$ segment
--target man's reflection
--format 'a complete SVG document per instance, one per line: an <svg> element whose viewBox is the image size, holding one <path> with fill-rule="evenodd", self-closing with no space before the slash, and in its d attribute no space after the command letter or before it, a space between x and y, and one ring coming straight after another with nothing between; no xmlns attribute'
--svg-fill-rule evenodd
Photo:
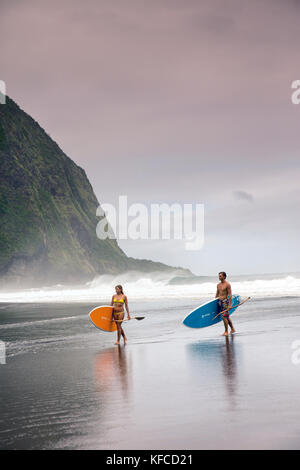
<svg viewBox="0 0 300 470"><path fill-rule="evenodd" d="M226 388L228 395L230 399L231 406L235 406L235 399L237 387L237 369L235 349L234 338L233 335L228 337L224 337L225 343L225 352L221 356L221 360L225 381Z"/></svg>
<svg viewBox="0 0 300 470"><path fill-rule="evenodd" d="M188 345L188 353L192 358L192 360L197 362L197 374L201 373L204 375L219 377L221 369L224 379L224 383L230 403L231 408L235 405L235 399L237 388L237 363L236 348L234 342L234 335L225 337L220 341L203 341Z"/></svg>

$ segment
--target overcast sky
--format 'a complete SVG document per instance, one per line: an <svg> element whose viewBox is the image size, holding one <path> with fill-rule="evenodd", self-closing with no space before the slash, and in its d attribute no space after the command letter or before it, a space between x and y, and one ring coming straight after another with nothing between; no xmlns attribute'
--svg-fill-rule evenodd
<svg viewBox="0 0 300 470"><path fill-rule="evenodd" d="M300 78L299 51L300 1L290 0L102 0L0 0L1 79L6 82L8 95L38 122L73 160L85 169L100 203L117 203L118 195L127 195L129 204L139 202L149 205L153 202L203 203L205 207L205 244L201 251L187 252L183 241L121 241L120 245L128 255L156 260L189 268L196 274L213 274L223 269L233 274L300 271L299 237L300 227L299 151L300 107L291 103L291 82Z"/></svg>

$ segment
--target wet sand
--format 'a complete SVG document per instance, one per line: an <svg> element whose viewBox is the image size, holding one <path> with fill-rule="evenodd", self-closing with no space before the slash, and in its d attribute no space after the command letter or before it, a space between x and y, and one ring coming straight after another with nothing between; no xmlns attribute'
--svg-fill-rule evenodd
<svg viewBox="0 0 300 470"><path fill-rule="evenodd" d="M232 318L239 333L229 338L222 337L222 324L202 330L190 330L180 323L186 312L195 306L195 302L157 304L149 302L147 318L142 322L132 321L125 326L129 341L128 346L114 347L115 335L98 332L87 320L88 305L1 305L1 339L7 343L7 363L0 365L1 389L0 396L1 404L0 445L2 449L255 449L300 449L300 365L292 362L293 342L300 339L300 298L286 298L273 300L252 300Z"/></svg>

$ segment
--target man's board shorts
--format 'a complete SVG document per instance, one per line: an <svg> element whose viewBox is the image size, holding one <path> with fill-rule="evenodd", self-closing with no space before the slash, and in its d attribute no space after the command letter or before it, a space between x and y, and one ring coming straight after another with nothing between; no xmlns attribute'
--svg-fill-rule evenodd
<svg viewBox="0 0 300 470"><path fill-rule="evenodd" d="M226 298L222 300L219 300L219 302L220 312L227 309L229 306L229 297ZM229 318L229 310L222 315L222 317Z"/></svg>

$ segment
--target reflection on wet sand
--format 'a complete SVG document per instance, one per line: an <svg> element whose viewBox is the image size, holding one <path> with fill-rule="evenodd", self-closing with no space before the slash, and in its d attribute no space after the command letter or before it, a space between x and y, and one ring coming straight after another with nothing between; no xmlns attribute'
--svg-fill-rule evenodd
<svg viewBox="0 0 300 470"><path fill-rule="evenodd" d="M234 339L234 335L225 337L225 354L222 354L222 364L225 381L227 393L231 401L231 406L235 406L235 399L237 387L237 363L236 359Z"/></svg>
<svg viewBox="0 0 300 470"><path fill-rule="evenodd" d="M188 354L192 360L194 366L196 360L196 372L198 376L201 372L217 378L220 374L220 365L221 368L228 400L231 408L235 407L235 400L237 389L237 356L234 335L230 336L224 337L224 341L203 341L187 345ZM239 356L241 352L239 349Z"/></svg>
<svg viewBox="0 0 300 470"><path fill-rule="evenodd" d="M121 346L119 346L98 352L95 356L94 363L94 376L97 389L102 393L115 391L117 393L122 393L123 398L127 399L129 387L128 361L130 364L130 359L127 349Z"/></svg>

